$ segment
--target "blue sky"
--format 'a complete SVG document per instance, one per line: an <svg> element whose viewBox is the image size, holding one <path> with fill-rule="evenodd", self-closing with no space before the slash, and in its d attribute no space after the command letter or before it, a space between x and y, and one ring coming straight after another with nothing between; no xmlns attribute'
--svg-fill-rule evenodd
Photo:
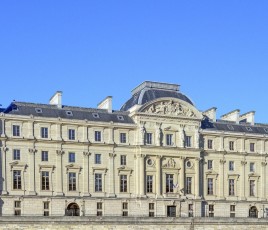
<svg viewBox="0 0 268 230"><path fill-rule="evenodd" d="M22 0L0 1L0 68L1 90L0 104L5 107L13 100L46 103L56 90L63 90L63 104L90 107L95 107L105 96L112 95L114 108L118 109L131 96L130 91L143 81L148 80L181 84L181 90L193 100L200 111L214 106L218 108L218 116L237 108L243 113L255 109L257 122L268 122L267 96L268 89L268 1L264 0L218 0L165 1L151 0L134 1L118 0L109 1L77 0L48 0L44 1Z"/></svg>

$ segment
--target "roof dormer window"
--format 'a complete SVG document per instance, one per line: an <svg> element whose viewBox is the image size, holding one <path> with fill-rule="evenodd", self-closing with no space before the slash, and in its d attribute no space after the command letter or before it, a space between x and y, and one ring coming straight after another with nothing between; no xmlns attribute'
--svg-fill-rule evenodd
<svg viewBox="0 0 268 230"><path fill-rule="evenodd" d="M97 113L92 113L92 116L95 118L99 118L99 114Z"/></svg>
<svg viewBox="0 0 268 230"><path fill-rule="evenodd" d="M69 116L73 116L73 115L72 111L66 111L66 115Z"/></svg>
<svg viewBox="0 0 268 230"><path fill-rule="evenodd" d="M120 115L117 116L118 120L123 121L124 119L124 117Z"/></svg>
<svg viewBox="0 0 268 230"><path fill-rule="evenodd" d="M247 131L252 131L252 128L250 127L246 127Z"/></svg>
<svg viewBox="0 0 268 230"><path fill-rule="evenodd" d="M235 128L231 125L227 125L228 129L233 131L234 129Z"/></svg>
<svg viewBox="0 0 268 230"><path fill-rule="evenodd" d="M35 108L35 112L38 113L42 113L42 109L40 108Z"/></svg>

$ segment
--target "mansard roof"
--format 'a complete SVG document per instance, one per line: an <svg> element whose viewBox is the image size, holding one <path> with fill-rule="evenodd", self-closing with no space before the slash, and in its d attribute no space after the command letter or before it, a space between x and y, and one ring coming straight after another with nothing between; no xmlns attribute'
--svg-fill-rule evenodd
<svg viewBox="0 0 268 230"><path fill-rule="evenodd" d="M194 105L192 101L185 95L180 92L179 91L179 85L175 84L171 84L155 82L145 81L140 85L133 90L132 91L132 97L121 107L121 111L126 111L130 109L132 107L136 105L142 105L148 102L155 100L159 98L174 98L182 100L192 105Z"/></svg>
<svg viewBox="0 0 268 230"><path fill-rule="evenodd" d="M204 130L217 131L234 132L238 133L257 134L264 134L268 135L268 124L260 124L256 123L255 125L251 125L250 123L240 123L238 124L235 122L228 121L218 120L216 122L212 122L211 120L206 117L205 118L202 122L201 127Z"/></svg>
<svg viewBox="0 0 268 230"><path fill-rule="evenodd" d="M128 116L128 112L118 111L113 111L110 113L105 109L101 109L89 108L69 106L64 105L60 108L57 107L57 105L43 104L36 103L18 102L13 102L2 112L6 114L19 115L23 115L28 116L32 115L36 117L53 118L58 118L82 120L107 122L122 123L134 124L134 121Z"/></svg>

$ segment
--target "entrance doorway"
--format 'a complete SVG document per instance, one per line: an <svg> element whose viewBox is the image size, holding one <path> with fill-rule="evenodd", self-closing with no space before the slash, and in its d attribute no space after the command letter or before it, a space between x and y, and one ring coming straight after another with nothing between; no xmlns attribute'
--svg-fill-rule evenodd
<svg viewBox="0 0 268 230"><path fill-rule="evenodd" d="M167 217L176 217L176 206L167 206Z"/></svg>
<svg viewBox="0 0 268 230"><path fill-rule="evenodd" d="M256 207L254 206L250 208L249 211L249 217L254 218L258 218L258 211Z"/></svg>
<svg viewBox="0 0 268 230"><path fill-rule="evenodd" d="M75 203L70 203L67 208L66 213L67 216L80 216L80 210L79 206Z"/></svg>

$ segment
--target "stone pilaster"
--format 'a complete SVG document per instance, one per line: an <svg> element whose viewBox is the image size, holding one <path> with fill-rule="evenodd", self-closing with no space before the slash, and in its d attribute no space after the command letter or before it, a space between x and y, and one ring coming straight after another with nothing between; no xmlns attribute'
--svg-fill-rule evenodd
<svg viewBox="0 0 268 230"><path fill-rule="evenodd" d="M2 195L6 195L8 194L7 191L7 187L6 172L6 153L8 150L8 148L4 146L4 147L1 148L1 152L2 166Z"/></svg>
<svg viewBox="0 0 268 230"><path fill-rule="evenodd" d="M261 162L262 168L262 172L261 176L262 180L261 189L262 187L261 192L261 200L264 201L266 200L266 170L267 162Z"/></svg>
<svg viewBox="0 0 268 230"><path fill-rule="evenodd" d="M179 187L182 195L185 195L186 191L185 190L185 159L187 158L183 157L180 157L180 163L181 167L180 172L180 180Z"/></svg>
<svg viewBox="0 0 268 230"><path fill-rule="evenodd" d="M90 152L86 151L84 152L83 153L84 158L83 165L83 196L90 196L89 187L89 157L91 154Z"/></svg>
<svg viewBox="0 0 268 230"><path fill-rule="evenodd" d="M29 153L29 167L30 165L28 172L29 170L29 188L28 195L36 195L35 177L36 174L35 173L35 154L37 151L37 150L33 148L30 148L28 149Z"/></svg>
<svg viewBox="0 0 268 230"><path fill-rule="evenodd" d="M62 160L62 156L64 153L64 151L62 150L56 150L57 155L56 164L56 175L57 181L56 186L57 184L56 189L56 195L58 196L62 196L63 194L63 180L62 182L63 175Z"/></svg>
<svg viewBox="0 0 268 230"><path fill-rule="evenodd" d="M161 175L162 171L161 173L161 160L162 156L156 156L156 193L157 197L161 196L162 194L162 190Z"/></svg>
<svg viewBox="0 0 268 230"><path fill-rule="evenodd" d="M199 175L200 162L200 158L196 158L195 161L195 197L198 198L200 197L199 190L199 177L200 173Z"/></svg>
<svg viewBox="0 0 268 230"><path fill-rule="evenodd" d="M241 176L240 191L241 191L240 198L242 200L246 200L245 192L246 188L245 186L246 180L245 170L247 162L244 160L245 161L241 161Z"/></svg>
<svg viewBox="0 0 268 230"><path fill-rule="evenodd" d="M115 171L114 166L114 159L116 156L116 154L114 153L109 153L109 197L115 197L115 182L114 169Z"/></svg>
<svg viewBox="0 0 268 230"><path fill-rule="evenodd" d="M225 174L225 166L226 160L224 159L220 159L220 170L219 168L220 181L219 185L220 185L219 189L219 193L220 199L224 199L225 195L225 179L224 174L225 176L224 172Z"/></svg>
<svg viewBox="0 0 268 230"><path fill-rule="evenodd" d="M29 121L28 124L28 137L29 139L33 139L34 137L34 122L33 121Z"/></svg>
<svg viewBox="0 0 268 230"><path fill-rule="evenodd" d="M139 172L140 188L140 195L143 196L145 195L145 159L146 155L142 154L140 156L139 154L140 168Z"/></svg>
<svg viewBox="0 0 268 230"><path fill-rule="evenodd" d="M1 119L2 127L1 137L6 137L5 130L5 119Z"/></svg>

